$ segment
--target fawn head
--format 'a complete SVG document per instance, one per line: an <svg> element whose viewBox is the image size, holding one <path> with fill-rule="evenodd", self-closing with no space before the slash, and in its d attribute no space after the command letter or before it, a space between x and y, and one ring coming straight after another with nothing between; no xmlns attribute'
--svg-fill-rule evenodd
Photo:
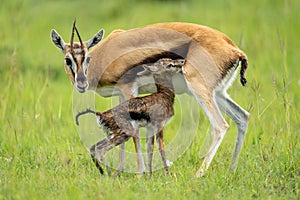
<svg viewBox="0 0 300 200"><path fill-rule="evenodd" d="M154 75L158 75L169 76L182 71L182 68L185 62L185 60L183 59L174 59L174 60L170 58L162 58L155 62L156 63L146 64L142 65L142 66L144 69L144 71L138 73L139 76L147 75L150 73Z"/></svg>

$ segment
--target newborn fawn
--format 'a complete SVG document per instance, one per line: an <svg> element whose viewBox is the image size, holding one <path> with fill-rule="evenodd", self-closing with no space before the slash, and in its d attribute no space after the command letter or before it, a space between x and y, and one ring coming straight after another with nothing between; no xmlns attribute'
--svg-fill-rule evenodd
<svg viewBox="0 0 300 200"><path fill-rule="evenodd" d="M81 115L89 113L95 114L98 122L100 126L107 135L106 138L98 142L90 147L90 151L92 159L99 170L101 174L103 174L103 170L100 164L104 162L105 154L114 147L126 141L132 137L136 136L136 129L133 122L137 122L138 127L144 127L154 132L151 134L147 133L147 150L149 173L151 176L152 172L152 162L154 143L154 137L153 133L156 133L156 137L164 168L165 174L168 174L168 168L164 148L163 129L167 122L174 114L174 90L172 82L172 75L181 71L185 61L184 59L177 59L163 58L154 63L148 64L143 64L144 71L138 73L137 75L143 75L152 74L154 79L157 90L158 91L148 96L132 98L105 112L98 112L88 109L86 111L80 112L76 115L76 124L79 125L78 119Z"/></svg>

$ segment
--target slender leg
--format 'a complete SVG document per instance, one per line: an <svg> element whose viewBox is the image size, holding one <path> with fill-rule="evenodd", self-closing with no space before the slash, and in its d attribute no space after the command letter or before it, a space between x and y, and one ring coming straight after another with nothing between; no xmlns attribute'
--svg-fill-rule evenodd
<svg viewBox="0 0 300 200"><path fill-rule="evenodd" d="M162 161L164 167L164 171L165 175L168 175L169 173L167 164L166 159L164 148L164 143L163 132L163 128L157 130L161 130L158 133L156 138L158 143L159 149L161 155Z"/></svg>
<svg viewBox="0 0 300 200"><path fill-rule="evenodd" d="M135 148L137 155L138 174L143 174L145 167L144 160L142 154L139 136L139 132L138 127L137 125L134 125L135 129L135 131L134 131L136 136L133 136L133 140ZM120 103L124 102L124 101L138 96L138 91L136 83L132 82L134 83L128 84L119 84L118 86L120 90L121 90L123 95L119 98ZM119 160L118 168L115 173L115 175L118 175L119 172L124 170L125 166L125 143L124 143L120 145Z"/></svg>
<svg viewBox="0 0 300 200"><path fill-rule="evenodd" d="M104 162L105 156L107 151L108 151L114 147L114 144L106 138L98 142L90 147L90 152L92 159L99 171L102 176L104 173L104 172L101 166L101 162ZM105 164L106 169L109 176L111 175L111 172L109 167ZM123 140L125 140L127 138L123 136L122 139Z"/></svg>
<svg viewBox="0 0 300 200"><path fill-rule="evenodd" d="M145 170L145 166L144 161L142 154L141 146L139 136L139 131L136 125L134 125L132 129L130 127L130 130L126 130L126 132L130 135L132 135L133 140L137 157L138 172L141 176ZM116 176L120 173L119 172L124 170L125 162L125 143L122 143L120 147L119 158L119 164L117 169L114 174L114 176ZM125 127L121 127L122 129L124 128L125 130ZM119 118L118 121L120 120ZM124 124L126 123L121 123Z"/></svg>
<svg viewBox="0 0 300 200"><path fill-rule="evenodd" d="M137 154L136 156L137 156L138 171L139 175L142 175L145 170L145 166L143 158L142 153L140 142L139 136L137 133L134 137L133 135L134 146L135 144L135 150Z"/></svg>
<svg viewBox="0 0 300 200"><path fill-rule="evenodd" d="M123 143L120 145L119 154L119 158L118 167L115 171L114 173L114 177L118 176L120 172L124 170L125 166L125 143ZM119 103L121 103L125 101L125 97L124 96L120 96L119 99Z"/></svg>
<svg viewBox="0 0 300 200"><path fill-rule="evenodd" d="M205 157L203 162L201 166L198 170L196 174L196 177L200 177L204 175L205 170L207 170L211 163L211 162L215 155L226 133L229 126L223 117L220 111L219 110L218 106L215 102L214 95L214 91L210 92L209 88L206 88L202 85L199 86L199 83L197 79L193 78L188 82L188 86L191 92L195 97L198 103L202 108L206 114L209 120L212 127L213 135L213 140L208 152ZM203 92L204 89L207 92ZM190 83L195 82L192 84Z"/></svg>
<svg viewBox="0 0 300 200"><path fill-rule="evenodd" d="M96 145L93 145L90 149L90 153L92 160L94 163L96 167L99 171L100 174L103 175L104 175L104 172L102 168L100 163L96 157L96 152L95 154L96 149Z"/></svg>
<svg viewBox="0 0 300 200"><path fill-rule="evenodd" d="M186 81L188 89L193 95L207 116L210 122L212 128L213 134L213 140L208 152L205 157L203 162L201 166L198 170L196 174L197 177L200 177L204 175L205 170L207 170L219 147L229 127L227 123L219 110L218 106L215 101L214 89L220 80L220 74L215 72L220 72L220 71L217 65L205 51L203 51L203 48L199 48L198 44L191 43L189 51L186 59L187 61L183 67L182 71Z"/></svg>
<svg viewBox="0 0 300 200"><path fill-rule="evenodd" d="M212 106L206 106L208 112L206 113L208 116L210 120L212 126L213 132L213 140L211 145L209 149L209 151L205 157L203 162L196 174L197 177L200 177L204 175L204 171L207 170L211 163L226 133L229 126L228 125L219 111L218 107L217 106L213 101L211 105Z"/></svg>
<svg viewBox="0 0 300 200"><path fill-rule="evenodd" d="M143 167L144 166L142 154L138 132L136 129L136 124L129 121L125 118L121 116L115 116L114 118L120 129L119 131L122 132L122 135L125 135L129 137L132 137L135 145L135 149L137 153L137 160L139 173L142 174L144 170ZM118 145L121 144L121 147L124 146L125 142L121 140L122 141L119 141L113 142ZM114 176L117 176L120 170L119 170L122 165L115 171ZM114 137L117 138L112 140L115 140L120 138L118 137ZM125 149L123 150L120 151L125 153Z"/></svg>
<svg viewBox="0 0 300 200"><path fill-rule="evenodd" d="M100 163L103 162L101 163L105 162L105 156L107 152L116 146L117 146L126 142L131 136L122 132L124 133L118 134L114 133L113 137L103 139L92 146L90 148L90 153L93 161L98 169L100 173L100 174L104 174L104 172L102 168ZM110 176L110 169L106 163L105 165L109 176ZM117 174L113 175L116 176Z"/></svg>
<svg viewBox="0 0 300 200"><path fill-rule="evenodd" d="M125 143L123 143L120 145L119 154L119 158L118 167L115 171L114 173L114 177L118 176L120 172L122 172L124 170L125 166Z"/></svg>
<svg viewBox="0 0 300 200"><path fill-rule="evenodd" d="M230 98L228 94L224 92L219 92L216 97L217 103L222 111L223 111L231 118L232 118L237 126L238 130L237 138L235 148L230 166L231 170L235 171L237 167L239 155L241 151L242 147L245 137L249 119L250 115L249 113L242 108Z"/></svg>
<svg viewBox="0 0 300 200"><path fill-rule="evenodd" d="M147 128L147 156L148 162L149 174L150 178L152 174L152 163L153 155L154 143L154 139L153 130Z"/></svg>

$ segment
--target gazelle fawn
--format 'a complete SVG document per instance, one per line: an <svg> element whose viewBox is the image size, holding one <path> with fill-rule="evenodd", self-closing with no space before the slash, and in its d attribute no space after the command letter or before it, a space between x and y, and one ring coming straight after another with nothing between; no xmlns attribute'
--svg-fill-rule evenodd
<svg viewBox="0 0 300 200"><path fill-rule="evenodd" d="M65 66L67 74L70 78L75 88L80 92L84 92L89 89L94 90L102 96L106 97L114 95L120 95L124 100L138 95L138 93L149 93L153 92L151 88L136 83L136 79L134 78L121 82L119 81L125 74L136 66L147 63L156 61L162 58L170 58L174 59L181 58L185 59L181 78L177 80L174 86L176 94L186 92L193 95L207 116L212 127L213 135L213 141L206 155L202 164L196 174L197 177L202 176L209 167L226 133L229 126L220 111L222 111L233 119L238 129L236 143L230 167L234 172L237 166L239 157L245 137L250 114L232 100L226 91L231 85L237 74L237 70L240 64L240 81L243 86L247 83L244 75L248 64L248 60L246 54L236 46L232 40L224 34L209 27L190 23L171 22L154 24L129 30L115 30L102 41L103 30L101 30L86 42L82 42L76 27L76 32L81 43L73 43L74 31L75 23L73 26L73 32L70 43L65 43L61 36L54 30L51 31L51 36L53 43L65 54ZM124 151L121 151L121 158L124 158ZM134 141L139 145L137 136ZM144 82L140 77L140 83ZM88 50L93 47L91 51Z"/></svg>
<svg viewBox="0 0 300 200"><path fill-rule="evenodd" d="M101 173L103 174L103 170L100 165L100 162L104 162L105 153L116 146L125 142L130 138L136 135L136 128L133 124L138 124L139 127L145 127L152 130L147 132L150 133L156 133L156 137L163 164L165 174L168 174L168 168L164 148L163 129L167 122L174 114L174 110L173 108L175 95L172 80L172 75L175 73L180 72L185 61L182 59L173 60L169 58L163 58L152 64L147 64L141 65L144 67L144 71L138 73L139 76L142 75L152 74L158 91L148 96L133 98L124 102L117 106L103 113L87 109L86 111L80 112L76 115L76 123L79 124L78 120L79 116L89 113L95 114L97 116L97 120L99 124L106 133L107 137L94 145L90 149L91 156L96 165ZM150 176L152 173L152 162L154 143L154 134L149 134L147 137L147 152L149 172Z"/></svg>

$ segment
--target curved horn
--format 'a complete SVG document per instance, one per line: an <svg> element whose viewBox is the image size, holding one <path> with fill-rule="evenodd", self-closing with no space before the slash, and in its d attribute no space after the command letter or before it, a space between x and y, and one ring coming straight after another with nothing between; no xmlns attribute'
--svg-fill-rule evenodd
<svg viewBox="0 0 300 200"><path fill-rule="evenodd" d="M84 48L83 43L78 30L76 26L75 25L75 30L77 34L78 38L80 42L82 51L84 50Z"/></svg>
<svg viewBox="0 0 300 200"><path fill-rule="evenodd" d="M74 54L73 44L74 42L74 33L76 22L76 18L73 23L73 25L71 37L70 43L71 49L71 53Z"/></svg>

